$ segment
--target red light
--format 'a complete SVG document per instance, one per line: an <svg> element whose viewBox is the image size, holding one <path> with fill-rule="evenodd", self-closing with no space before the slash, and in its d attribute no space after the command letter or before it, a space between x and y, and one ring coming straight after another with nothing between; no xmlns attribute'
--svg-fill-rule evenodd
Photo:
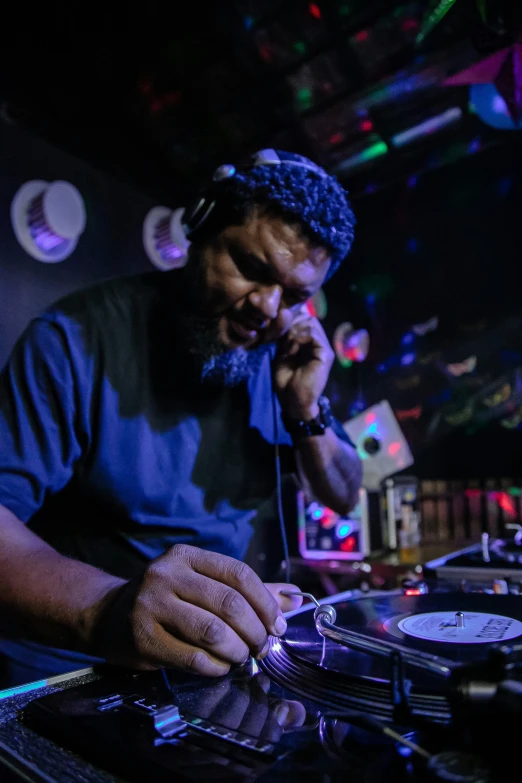
<svg viewBox="0 0 522 783"><path fill-rule="evenodd" d="M390 456L394 456L400 451L401 447L401 443L399 442L393 442L388 448L388 453Z"/></svg>
<svg viewBox="0 0 522 783"><path fill-rule="evenodd" d="M337 132L330 137L330 143L333 144L338 144L343 141L344 136L341 132Z"/></svg>
<svg viewBox="0 0 522 783"><path fill-rule="evenodd" d="M341 551L346 552L353 552L356 544L356 540L354 536L350 536L341 542L340 547Z"/></svg>
<svg viewBox="0 0 522 783"><path fill-rule="evenodd" d="M316 19L321 19L321 10L319 6L315 3L310 3L309 6L309 11L312 16Z"/></svg>
<svg viewBox="0 0 522 783"><path fill-rule="evenodd" d="M365 417L365 423L366 425L370 425L376 421L376 416L375 412L369 412Z"/></svg>
<svg viewBox="0 0 522 783"><path fill-rule="evenodd" d="M150 103L150 109L153 113L157 113L161 111L163 105L161 101L157 99Z"/></svg>
<svg viewBox="0 0 522 783"><path fill-rule="evenodd" d="M360 126L361 130L365 132L368 132L373 130L373 124L371 120L367 119L362 122Z"/></svg>
<svg viewBox="0 0 522 783"><path fill-rule="evenodd" d="M481 497L482 493L482 490L478 489L466 489L465 492L465 496L469 498Z"/></svg>
<svg viewBox="0 0 522 783"><path fill-rule="evenodd" d="M363 42L368 40L369 34L367 30L363 30L361 31L355 35L355 40L358 42Z"/></svg>
<svg viewBox="0 0 522 783"><path fill-rule="evenodd" d="M306 303L306 306L309 313L312 317L317 317L317 315L314 304L312 299L308 299Z"/></svg>
<svg viewBox="0 0 522 783"><path fill-rule="evenodd" d="M515 507L512 501L505 492L498 492L496 498L502 510L512 516L516 515Z"/></svg>
<svg viewBox="0 0 522 783"><path fill-rule="evenodd" d="M405 590L405 595L408 596L417 596L421 595L421 592L419 588L409 588Z"/></svg>

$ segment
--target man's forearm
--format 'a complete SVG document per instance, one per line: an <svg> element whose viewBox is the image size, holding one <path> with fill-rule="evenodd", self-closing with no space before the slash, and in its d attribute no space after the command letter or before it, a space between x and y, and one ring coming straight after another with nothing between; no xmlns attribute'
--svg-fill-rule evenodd
<svg viewBox="0 0 522 783"><path fill-rule="evenodd" d="M296 449L296 455L299 477L302 485L319 501L339 514L346 514L356 505L362 477L362 465L355 449L340 439L332 429L327 429L323 436L303 438Z"/></svg>
<svg viewBox="0 0 522 783"><path fill-rule="evenodd" d="M55 646L96 654L96 650L92 649L93 632L96 619L114 592L124 581L83 563L62 556L29 530L9 511L0 505L0 625L16 635Z"/></svg>

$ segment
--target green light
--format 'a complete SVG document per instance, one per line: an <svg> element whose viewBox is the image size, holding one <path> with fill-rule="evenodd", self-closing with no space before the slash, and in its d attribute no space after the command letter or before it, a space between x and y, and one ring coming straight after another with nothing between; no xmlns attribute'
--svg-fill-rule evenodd
<svg viewBox="0 0 522 783"><path fill-rule="evenodd" d="M302 108L306 108L312 105L312 90L308 88L302 88L298 90L296 95L297 101Z"/></svg>
<svg viewBox="0 0 522 783"><path fill-rule="evenodd" d="M379 141L364 151L360 153L359 159L361 162L368 161L387 153L388 151L388 147L384 141Z"/></svg>
<svg viewBox="0 0 522 783"><path fill-rule="evenodd" d="M342 16L348 16L349 12L350 14L350 9L349 5L342 5L339 10L339 15Z"/></svg>
<svg viewBox="0 0 522 783"><path fill-rule="evenodd" d="M514 487L510 487L508 491L508 494L515 497L521 497L522 495L522 489Z"/></svg>
<svg viewBox="0 0 522 783"><path fill-rule="evenodd" d="M301 54L305 54L306 52L306 47L304 43L305 42L299 41L295 42L293 46L294 50Z"/></svg>
<svg viewBox="0 0 522 783"><path fill-rule="evenodd" d="M415 42L418 46L442 20L456 2L456 0L440 0L440 1L429 15L423 22L420 30L416 37Z"/></svg>
<svg viewBox="0 0 522 783"><path fill-rule="evenodd" d="M352 362L351 360L344 357L342 357L338 356L338 360L342 367L346 368L350 368L352 366Z"/></svg>

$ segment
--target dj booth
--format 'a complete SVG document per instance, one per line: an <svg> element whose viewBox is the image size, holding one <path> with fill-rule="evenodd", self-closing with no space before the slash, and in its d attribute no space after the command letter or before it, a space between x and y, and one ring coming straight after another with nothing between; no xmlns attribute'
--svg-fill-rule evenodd
<svg viewBox="0 0 522 783"><path fill-rule="evenodd" d="M141 674L116 669L86 670L0 692L0 780L97 783L160 781L362 781L366 783L424 781L490 782L511 780L518 767L522 712L522 548L516 540L494 539L426 564L422 573L391 590L351 590L317 600L311 594L300 609L288 615L288 630L281 639L272 638L269 654L261 661L251 660L222 679L207 679L166 670Z"/></svg>
<svg viewBox="0 0 522 783"><path fill-rule="evenodd" d="M415 480L401 475L378 488L377 472L389 475L397 459L404 460L406 446L388 413L367 411L349 435L358 446L374 442L384 420L393 455L376 453L367 463L373 471L374 490L361 490L359 505L346 519L298 495L298 555L292 565L292 580L308 591L302 608L287 615L288 627L282 638L272 638L266 658L234 668L225 678L207 679L167 670L138 674L110 667L86 670L0 692L0 781L44 781L48 783L131 783L215 780L230 781L412 783L419 781L452 781L456 783L502 783L518 777L522 727L522 507L511 502L510 488L495 491L494 526L474 512L475 493L465 497L456 517L478 542L445 555L423 556L419 547L419 507L423 501ZM426 512L421 535L428 540L433 518ZM425 499L428 509L441 506L431 495ZM459 529L448 515L448 531ZM481 503L478 512L487 511L487 503Z"/></svg>

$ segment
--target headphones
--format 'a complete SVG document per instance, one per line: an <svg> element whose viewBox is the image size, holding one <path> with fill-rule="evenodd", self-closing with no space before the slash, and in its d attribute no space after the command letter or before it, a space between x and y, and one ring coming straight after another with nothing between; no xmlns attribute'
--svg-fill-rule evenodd
<svg viewBox="0 0 522 783"><path fill-rule="evenodd" d="M214 172L210 185L186 208L176 210L170 223L170 233L172 242L179 248L183 248L183 253L186 258L190 241L190 236L205 223L216 205L216 190L221 182L228 180L235 176L237 172L263 165L269 166L290 165L309 170L324 179L328 176L327 172L309 160L295 153L278 151L271 149L263 149L253 154L246 163L238 167L231 164L220 165Z"/></svg>

